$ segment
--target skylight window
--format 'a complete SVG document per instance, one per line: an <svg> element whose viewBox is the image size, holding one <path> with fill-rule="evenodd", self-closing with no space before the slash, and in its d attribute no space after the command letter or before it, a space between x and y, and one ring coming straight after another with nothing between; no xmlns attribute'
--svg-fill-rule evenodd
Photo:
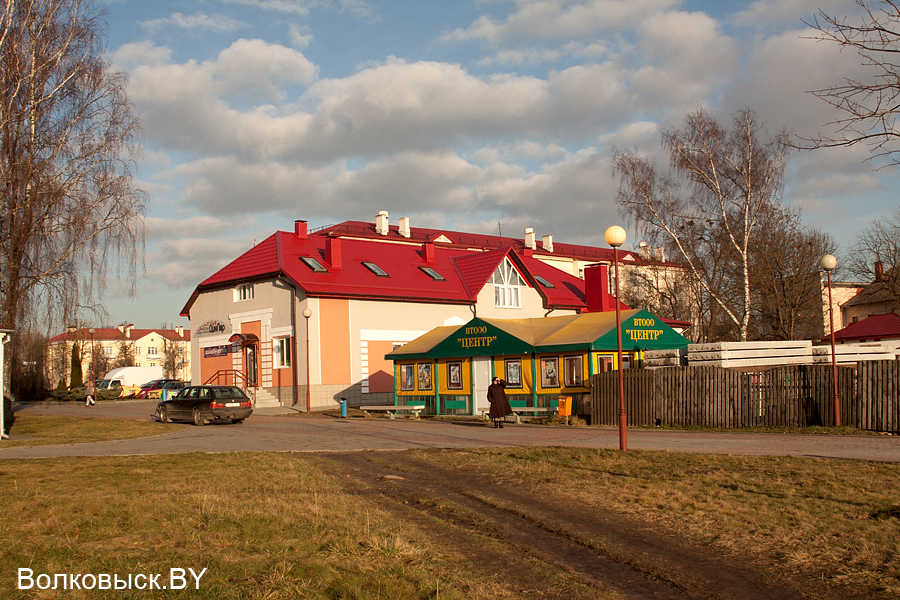
<svg viewBox="0 0 900 600"><path fill-rule="evenodd" d="M299 257L313 272L318 273L328 273L327 269L316 259L312 257Z"/></svg>
<svg viewBox="0 0 900 600"><path fill-rule="evenodd" d="M380 277L389 277L390 275L383 269L373 262L367 261L363 261L361 264L364 266L377 276Z"/></svg>
<svg viewBox="0 0 900 600"><path fill-rule="evenodd" d="M445 281L445 278L430 267L420 266L419 268L425 273L430 276L433 280L438 281Z"/></svg>
<svg viewBox="0 0 900 600"><path fill-rule="evenodd" d="M537 275L535 275L535 279L543 286L547 288L555 288L555 286L547 280L541 276Z"/></svg>

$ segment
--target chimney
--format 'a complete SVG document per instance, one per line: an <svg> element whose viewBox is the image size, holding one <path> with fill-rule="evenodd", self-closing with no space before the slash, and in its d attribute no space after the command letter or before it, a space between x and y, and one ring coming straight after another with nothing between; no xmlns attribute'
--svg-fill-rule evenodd
<svg viewBox="0 0 900 600"><path fill-rule="evenodd" d="M534 250L536 247L535 234L533 228L525 228L525 247Z"/></svg>
<svg viewBox="0 0 900 600"><path fill-rule="evenodd" d="M308 239L308 226L307 221L303 220L296 220L294 229L295 235L298 239L303 240Z"/></svg>
<svg viewBox="0 0 900 600"><path fill-rule="evenodd" d="M341 239L334 237L326 237L325 259L333 271L334 270L341 270L342 268Z"/></svg>
<svg viewBox="0 0 900 600"><path fill-rule="evenodd" d="M381 235L387 235L389 232L388 211L380 211L376 217L375 228L377 233Z"/></svg>
<svg viewBox="0 0 900 600"><path fill-rule="evenodd" d="M399 233L402 237L406 238L410 238L410 217L403 217L399 219Z"/></svg>
<svg viewBox="0 0 900 600"><path fill-rule="evenodd" d="M881 261L876 261L874 264L875 281L881 281L884 279L884 275L883 262Z"/></svg>
<svg viewBox="0 0 900 600"><path fill-rule="evenodd" d="M121 324L117 326L118 330L122 333L125 333L125 326Z"/></svg>
<svg viewBox="0 0 900 600"><path fill-rule="evenodd" d="M184 329L183 326L176 326L175 329L176 334L180 337L184 337L183 336Z"/></svg>
<svg viewBox="0 0 900 600"><path fill-rule="evenodd" d="M129 339L131 338L131 331L133 330L134 326L133 324L128 324L124 329L125 337Z"/></svg>
<svg viewBox="0 0 900 600"><path fill-rule="evenodd" d="M605 312L615 310L615 298L610 292L609 269L608 265L596 264L591 265L587 265L584 270L585 292L587 308L587 312Z"/></svg>
<svg viewBox="0 0 900 600"><path fill-rule="evenodd" d="M650 252L650 247L646 242L642 241L639 244L639 256L644 260L649 260L651 255Z"/></svg>
<svg viewBox="0 0 900 600"><path fill-rule="evenodd" d="M427 242L423 244L423 248L422 255L423 259L426 264L435 264L435 246L433 242Z"/></svg>
<svg viewBox="0 0 900 600"><path fill-rule="evenodd" d="M542 238L542 247L544 251L553 253L553 239L552 235L544 235Z"/></svg>
<svg viewBox="0 0 900 600"><path fill-rule="evenodd" d="M657 261L662 262L666 261L665 247L654 247L654 256Z"/></svg>

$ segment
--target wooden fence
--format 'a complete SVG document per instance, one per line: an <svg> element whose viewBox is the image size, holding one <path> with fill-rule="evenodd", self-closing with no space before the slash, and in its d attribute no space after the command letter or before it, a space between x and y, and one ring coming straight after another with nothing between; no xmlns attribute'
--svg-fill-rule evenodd
<svg viewBox="0 0 900 600"><path fill-rule="evenodd" d="M750 426L791 426L830 425L834 423L832 376L832 365L791 365L754 373L747 373L711 366L677 367L626 370L624 374L627 423L634 426L666 425L735 428ZM838 383L842 424L867 430L900 433L900 361L868 361L838 368ZM599 425L617 425L619 412L618 372L613 371L593 376L591 380L591 421Z"/></svg>

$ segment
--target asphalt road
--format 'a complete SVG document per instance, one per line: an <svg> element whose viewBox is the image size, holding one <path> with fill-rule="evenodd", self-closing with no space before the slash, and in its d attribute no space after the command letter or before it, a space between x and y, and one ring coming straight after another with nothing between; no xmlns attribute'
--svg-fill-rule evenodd
<svg viewBox="0 0 900 600"><path fill-rule="evenodd" d="M575 428L507 424L502 430L478 421L449 421L373 418L299 418L278 410L260 409L242 424L214 424L204 427L187 426L179 431L136 439L63 445L4 448L0 441L0 459L84 456L173 454L192 452L324 452L398 450L421 448L513 447L543 446L584 447L615 449L619 447L618 430L614 428L586 427ZM900 436L834 436L680 431L633 429L627 433L627 449L723 454L767 455L900 462ZM122 401L89 408L81 404L40 404L14 405L14 412L84 417L150 420L157 401ZM17 436L13 427L12 440Z"/></svg>

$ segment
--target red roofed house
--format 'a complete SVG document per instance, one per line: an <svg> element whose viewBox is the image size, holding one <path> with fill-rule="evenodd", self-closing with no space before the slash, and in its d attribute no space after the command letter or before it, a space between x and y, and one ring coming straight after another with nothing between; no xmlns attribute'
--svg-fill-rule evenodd
<svg viewBox="0 0 900 600"><path fill-rule="evenodd" d="M134 366L163 366L165 375L167 358L171 369L168 377L187 380L191 380L191 334L182 327L149 329L138 329L131 324L110 328L95 328L92 336L88 328L77 329L71 326L67 332L51 338L48 343L49 366L48 375L51 385L55 385L61 380L69 385L71 348L77 342L82 349L82 369L84 381L90 379L93 372L100 379L112 368L121 353L128 352L133 358ZM92 364L92 344L95 360Z"/></svg>
<svg viewBox="0 0 900 600"><path fill-rule="evenodd" d="M587 269L588 283L577 277L588 265L612 260L612 250L554 244L545 238L539 247L526 230L526 241L435 230L411 230L407 218L396 228L387 226L387 213L380 213L374 225L350 222L310 232L305 221L297 221L292 232L278 231L199 284L180 313L190 318L192 328L193 382L237 382L255 390L257 406L278 405L306 407L308 364L310 409L333 408L342 396L357 404L393 403L393 366L383 356L437 326L465 324L475 316L511 319L573 314L589 310L614 310L606 266Z"/></svg>
<svg viewBox="0 0 900 600"><path fill-rule="evenodd" d="M835 331L834 337L837 344L873 342L880 342L884 345L896 348L900 346L900 315L893 313L887 313L870 316L862 320L853 322L842 329ZM831 337L826 337L821 341L829 342Z"/></svg>

